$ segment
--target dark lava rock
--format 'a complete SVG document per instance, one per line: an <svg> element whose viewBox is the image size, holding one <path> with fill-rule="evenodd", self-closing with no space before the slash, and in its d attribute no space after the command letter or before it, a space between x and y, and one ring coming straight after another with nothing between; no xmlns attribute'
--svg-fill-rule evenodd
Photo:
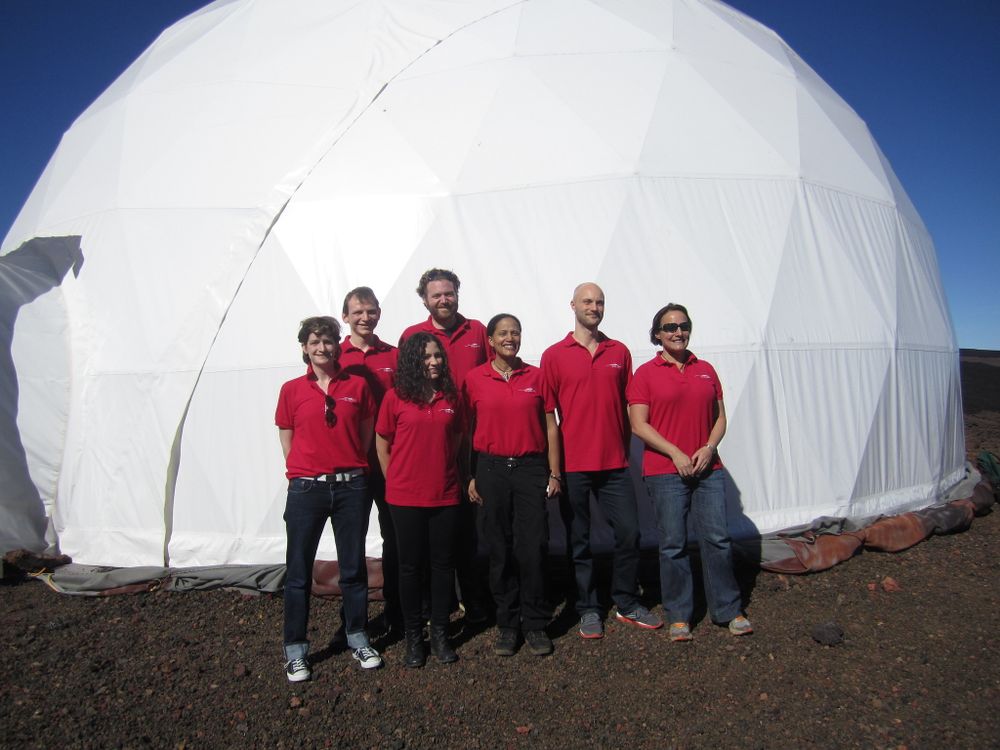
<svg viewBox="0 0 1000 750"><path fill-rule="evenodd" d="M817 642L826 646L834 646L843 642L844 631L839 625L833 622L827 622L814 625L811 631L811 637Z"/></svg>

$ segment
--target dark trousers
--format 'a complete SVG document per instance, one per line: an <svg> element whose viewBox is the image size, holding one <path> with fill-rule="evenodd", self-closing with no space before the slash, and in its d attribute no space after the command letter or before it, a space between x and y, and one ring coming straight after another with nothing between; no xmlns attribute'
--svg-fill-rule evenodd
<svg viewBox="0 0 1000 750"><path fill-rule="evenodd" d="M490 586L496 605L496 622L499 627L522 629L526 631L544 629L552 615L546 596L544 568L548 543L546 491L549 472L546 457L542 455L511 459L479 454L475 486L482 497L483 532L489 547Z"/></svg>
<svg viewBox="0 0 1000 750"><path fill-rule="evenodd" d="M569 539L577 589L577 614L601 611L594 581L593 559L590 542L591 527L590 494L594 494L612 529L614 536L614 549L611 597L620 611L630 611L637 603L637 578L640 553L637 503L630 473L628 468L586 472L566 472L566 503L570 520Z"/></svg>
<svg viewBox="0 0 1000 750"><path fill-rule="evenodd" d="M367 490L365 476L360 476L348 482L329 483L306 479L290 480L284 516L286 528L286 576L284 588L284 619L283 640L287 660L302 657L308 653L307 631L313 568L319 543L327 522L332 522L337 553L345 626L349 642L353 641L360 645L367 644L367 570L365 561L364 534Z"/></svg>
<svg viewBox="0 0 1000 750"><path fill-rule="evenodd" d="M479 506L463 498L459 508L459 524L457 532L456 563L456 575L459 599L468 608L483 608L485 595L484 586L480 578L476 564L478 545Z"/></svg>
<svg viewBox="0 0 1000 750"><path fill-rule="evenodd" d="M455 545L459 521L459 505L428 508L390 505L390 511L395 528L398 554L400 598L405 627L409 631L420 629L423 625L421 576L428 563L430 568L431 620L434 626L446 626L449 620L454 583Z"/></svg>
<svg viewBox="0 0 1000 750"><path fill-rule="evenodd" d="M371 468L369 475L369 488L370 498L369 503L373 502L376 507L382 541L382 561L383 583L382 591L385 602L385 618L388 625L402 624L402 613L399 597L399 578L397 544L394 525L388 504L385 498L385 480L379 468ZM366 535L367 533L367 519L370 515L370 503L369 514L366 518Z"/></svg>

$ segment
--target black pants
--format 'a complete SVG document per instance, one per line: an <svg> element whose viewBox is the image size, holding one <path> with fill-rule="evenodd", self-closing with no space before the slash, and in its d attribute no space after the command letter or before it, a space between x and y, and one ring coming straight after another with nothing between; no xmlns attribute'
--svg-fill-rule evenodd
<svg viewBox="0 0 1000 750"><path fill-rule="evenodd" d="M483 609L486 597L485 587L479 575L476 563L478 548L479 506L463 498L460 505L457 535L456 560L456 576L459 600L468 608Z"/></svg>
<svg viewBox="0 0 1000 750"><path fill-rule="evenodd" d="M497 608L496 619L498 627L517 628L527 631L544 629L551 617L551 610L547 601L544 569L548 543L546 491L549 473L546 456L540 455L511 459L479 454L475 487L483 499L483 532L489 546L490 572L490 585Z"/></svg>
<svg viewBox="0 0 1000 750"><path fill-rule="evenodd" d="M422 628L422 573L429 562L430 569L431 621L434 626L446 626L450 615L454 580L455 546L459 520L459 505L427 508L389 505L396 534L399 568L399 591L405 627L408 631Z"/></svg>
<svg viewBox="0 0 1000 750"><path fill-rule="evenodd" d="M391 625L402 624L402 617L399 596L399 577L397 544L393 520L385 496L385 480L379 468L375 466L369 470L369 491L376 508L383 543L382 548L383 595L385 602L384 610L386 622ZM365 530L367 535L367 525Z"/></svg>

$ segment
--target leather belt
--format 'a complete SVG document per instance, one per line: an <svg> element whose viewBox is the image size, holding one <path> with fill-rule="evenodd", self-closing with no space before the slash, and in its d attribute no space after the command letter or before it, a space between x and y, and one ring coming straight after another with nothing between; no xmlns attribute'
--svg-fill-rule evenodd
<svg viewBox="0 0 1000 750"><path fill-rule="evenodd" d="M479 456L479 460L502 465L508 468L515 468L519 466L547 465L547 457L545 453L538 453L519 456L500 456L491 454L481 453Z"/></svg>
<svg viewBox="0 0 1000 750"><path fill-rule="evenodd" d="M299 477L302 479L307 479L319 482L328 483L335 483L348 482L365 474L364 469L358 468L339 471L333 473L321 475L313 477Z"/></svg>

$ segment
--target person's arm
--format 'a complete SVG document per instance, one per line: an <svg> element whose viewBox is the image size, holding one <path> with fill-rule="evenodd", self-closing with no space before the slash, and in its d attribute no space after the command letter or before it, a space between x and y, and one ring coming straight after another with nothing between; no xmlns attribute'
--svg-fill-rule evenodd
<svg viewBox="0 0 1000 750"><path fill-rule="evenodd" d="M481 505L483 502L483 497L477 492L475 476L472 468L473 460L471 445L467 439L463 439L460 449L459 471L461 477L468 476L467 488L467 492L470 502Z"/></svg>
<svg viewBox="0 0 1000 750"><path fill-rule="evenodd" d="M459 467L460 477L468 477L467 488L467 494L470 501L476 504L482 505L483 501L482 497L477 491L473 466L473 457L472 452L471 439L465 438L460 446L460 457ZM470 418L470 426L467 434L470 436L474 434L475 426L475 418L474 413Z"/></svg>
<svg viewBox="0 0 1000 750"><path fill-rule="evenodd" d="M561 492L563 479L561 469L561 446L559 429L554 412L547 412L545 416L547 440L547 454L550 473L547 486L546 496L551 497Z"/></svg>
<svg viewBox="0 0 1000 750"><path fill-rule="evenodd" d="M694 467L694 474L700 474L708 468L713 463L716 451L726 432L727 422L724 404L722 400L717 400L716 405L716 418L711 430L707 444L695 451L691 457Z"/></svg>
<svg viewBox="0 0 1000 750"><path fill-rule="evenodd" d="M667 456L672 460L681 476L688 477L694 475L694 466L690 458L675 445L666 440L649 422L649 404L634 403L629 406L629 420L632 428L632 432L651 448Z"/></svg>
<svg viewBox="0 0 1000 750"><path fill-rule="evenodd" d="M391 456L391 445L387 439L380 434L376 434L375 439L376 453L383 476L388 476L388 472Z"/></svg>
<svg viewBox="0 0 1000 750"><path fill-rule="evenodd" d="M279 440L283 453L283 457L286 461L291 450L293 431L292 429L285 429L279 428Z"/></svg>

